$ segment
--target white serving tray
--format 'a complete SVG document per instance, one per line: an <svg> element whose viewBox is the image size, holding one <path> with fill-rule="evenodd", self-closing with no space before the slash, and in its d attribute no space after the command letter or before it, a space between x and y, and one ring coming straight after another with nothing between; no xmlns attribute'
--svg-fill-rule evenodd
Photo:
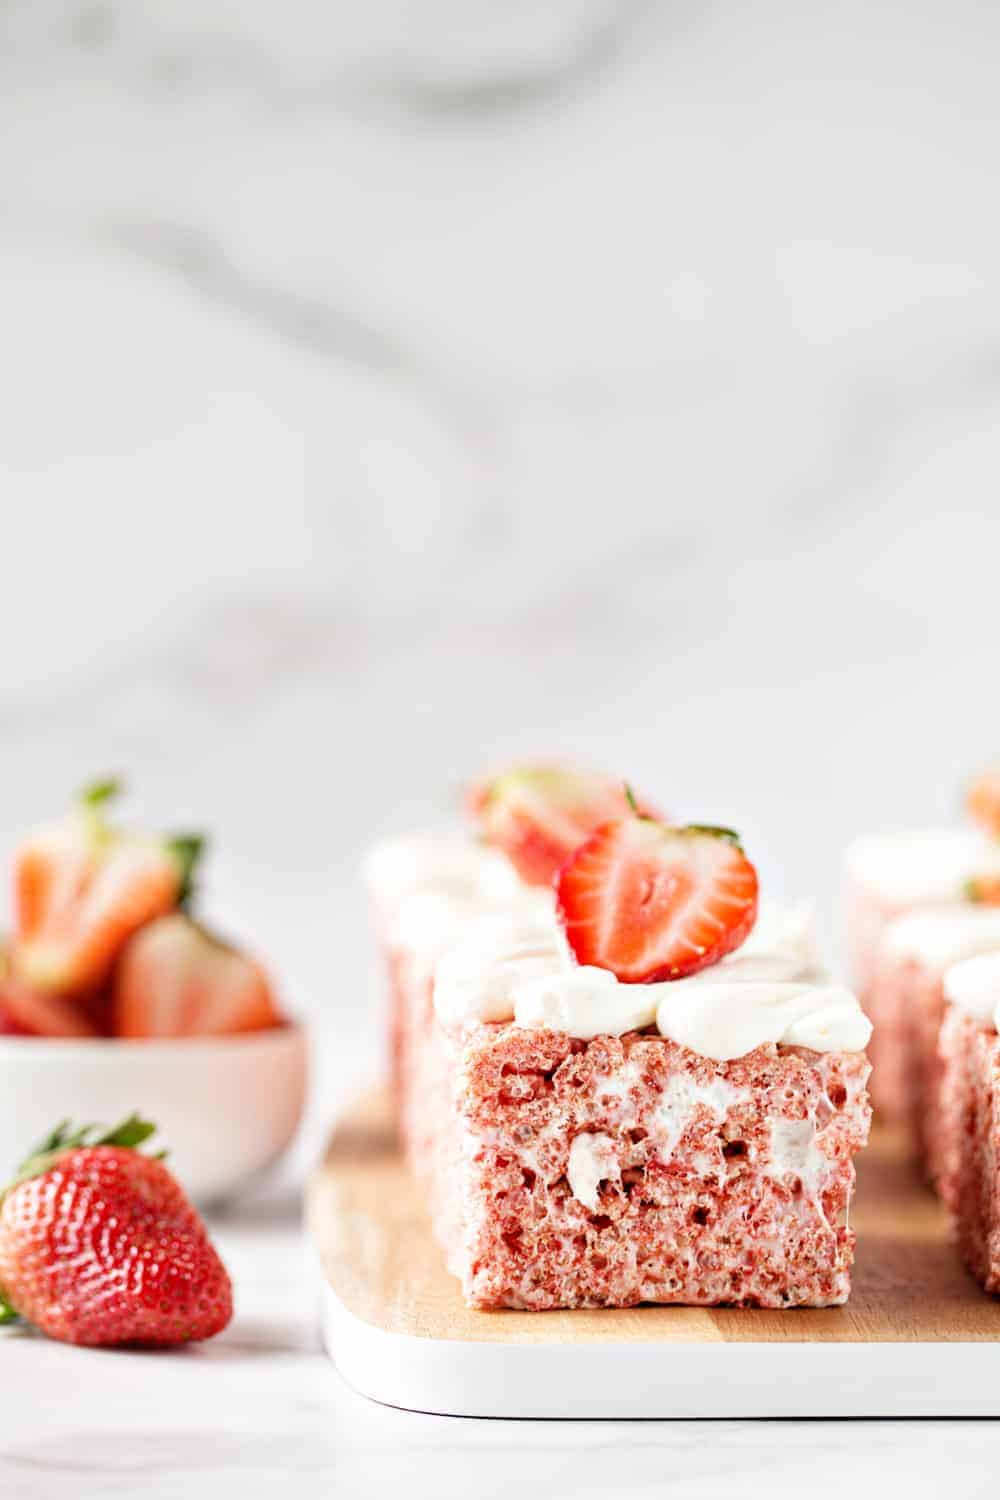
<svg viewBox="0 0 1000 1500"><path fill-rule="evenodd" d="M438 1414L518 1418L963 1417L1000 1415L1000 1303L984 1295L957 1263L937 1201L912 1174L892 1136L878 1134L860 1164L855 1217L859 1238L854 1294L844 1309L781 1311L663 1307L553 1313L475 1312L466 1308L428 1229L422 1205L395 1147L385 1094L373 1090L344 1117L309 1188L309 1219L324 1274L322 1314L326 1346L343 1377L361 1393L386 1404Z"/></svg>

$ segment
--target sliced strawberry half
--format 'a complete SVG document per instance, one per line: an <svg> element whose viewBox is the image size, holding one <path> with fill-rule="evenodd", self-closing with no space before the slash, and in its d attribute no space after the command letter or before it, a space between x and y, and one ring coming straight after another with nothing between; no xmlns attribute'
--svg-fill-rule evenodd
<svg viewBox="0 0 1000 1500"><path fill-rule="evenodd" d="M106 804L118 793L118 784L105 781L85 792L71 815L60 823L29 836L16 853L14 874L16 919L13 958L15 973L38 991L63 997L92 994L105 983L120 949L133 932L152 919L173 909L184 897L202 841L194 837L163 838L119 832L105 821Z"/></svg>
<svg viewBox="0 0 1000 1500"><path fill-rule="evenodd" d="M114 981L112 1008L114 1032L122 1037L135 1038L223 1035L266 1029L284 1023L265 972L252 958L214 937L182 913L175 913L151 923L131 939L119 962Z"/></svg>
<svg viewBox="0 0 1000 1500"><path fill-rule="evenodd" d="M549 885L564 862L596 828L607 821L624 816L629 806L623 781L602 775L553 766L520 766L472 785L467 795L467 807L486 842L503 850L527 884Z"/></svg>
<svg viewBox="0 0 1000 1500"><path fill-rule="evenodd" d="M753 927L757 912L758 880L735 835L728 830L699 826L672 828L644 817L632 817L603 824L570 858L558 875L556 886L559 917L578 962L608 969L624 982L648 982L684 977L719 961L746 939Z"/></svg>
<svg viewBox="0 0 1000 1500"><path fill-rule="evenodd" d="M1000 838L1000 764L996 764L982 772L970 786L967 797L967 808L974 819L990 834Z"/></svg>

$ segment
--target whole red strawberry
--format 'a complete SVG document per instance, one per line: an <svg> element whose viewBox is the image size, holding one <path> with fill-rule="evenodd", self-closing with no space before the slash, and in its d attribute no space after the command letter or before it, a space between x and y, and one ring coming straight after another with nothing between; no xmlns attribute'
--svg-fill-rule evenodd
<svg viewBox="0 0 1000 1500"><path fill-rule="evenodd" d="M0 1201L0 1313L7 1319L20 1315L53 1338L76 1344L168 1346L208 1338L225 1328L233 1314L231 1282L196 1210L161 1160L136 1150L156 1129L133 1114L113 1130L93 1139L93 1127L74 1132L64 1123L30 1157Z"/></svg>

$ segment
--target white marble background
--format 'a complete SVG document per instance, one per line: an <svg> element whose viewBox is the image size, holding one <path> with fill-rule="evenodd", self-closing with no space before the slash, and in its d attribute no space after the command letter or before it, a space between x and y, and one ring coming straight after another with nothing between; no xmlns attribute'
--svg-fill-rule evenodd
<svg viewBox="0 0 1000 1500"><path fill-rule="evenodd" d="M124 768L148 817L209 827L216 836L215 906L275 958L291 1002L321 1023L324 1052L312 1140L348 1077L375 1064L368 949L354 870L372 835L439 817L462 778L488 758L556 750L627 772L679 814L738 824L776 890L815 893L829 921L843 840L861 827L949 817L965 770L1000 745L996 639L1000 503L1000 238L996 170L1000 142L1000 10L981 1L816 4L611 0L369 0L361 7L307 0L8 0L0 6L0 662L0 827L5 837L46 814L90 772Z"/></svg>

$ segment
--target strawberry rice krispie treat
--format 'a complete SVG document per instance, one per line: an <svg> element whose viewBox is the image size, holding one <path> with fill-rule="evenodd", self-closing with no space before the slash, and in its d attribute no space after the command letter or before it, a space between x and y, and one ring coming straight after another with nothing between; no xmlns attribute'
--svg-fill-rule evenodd
<svg viewBox="0 0 1000 1500"><path fill-rule="evenodd" d="M956 1242L965 1264L988 1292L1000 1294L1000 999L1000 953L971 958L950 968L944 976L945 1016L939 1038L943 1072L941 1088L939 1172L938 1186L952 1220Z"/></svg>
<svg viewBox="0 0 1000 1500"><path fill-rule="evenodd" d="M861 836L849 845L845 856L847 929L854 984L865 1009L885 928L896 918L915 909L969 902L1000 905L1000 764L981 772L969 786L966 797L966 812L970 821L964 826Z"/></svg>
<svg viewBox="0 0 1000 1500"><path fill-rule="evenodd" d="M536 1309L630 1305L645 1302L781 1307L838 1305L848 1297L854 1240L846 1222L857 1154L869 1132L866 1045L871 1029L854 996L823 976L804 914L765 909L758 923L757 873L728 829L667 826L616 799L613 782L544 770L508 772L471 800L482 834L509 856L520 886L501 897L479 895L431 960L412 961L395 927L393 965L401 1039L397 1077L405 1150L424 1188L437 1235L472 1307ZM374 865L368 870L379 912L386 906Z"/></svg>
<svg viewBox="0 0 1000 1500"><path fill-rule="evenodd" d="M941 1073L938 1039L945 1008L943 977L950 966L976 955L1000 950L1000 908L959 903L913 911L889 924L882 936L866 1008L875 1028L871 1044L873 1104L880 1117L905 1125L915 1157L933 1182L938 1177L941 1135L938 1116Z"/></svg>
<svg viewBox="0 0 1000 1500"><path fill-rule="evenodd" d="M896 918L914 910L982 899L983 888L1000 874L1000 846L977 829L954 828L863 836L849 845L845 858L847 935L853 983L866 1010L884 930Z"/></svg>

